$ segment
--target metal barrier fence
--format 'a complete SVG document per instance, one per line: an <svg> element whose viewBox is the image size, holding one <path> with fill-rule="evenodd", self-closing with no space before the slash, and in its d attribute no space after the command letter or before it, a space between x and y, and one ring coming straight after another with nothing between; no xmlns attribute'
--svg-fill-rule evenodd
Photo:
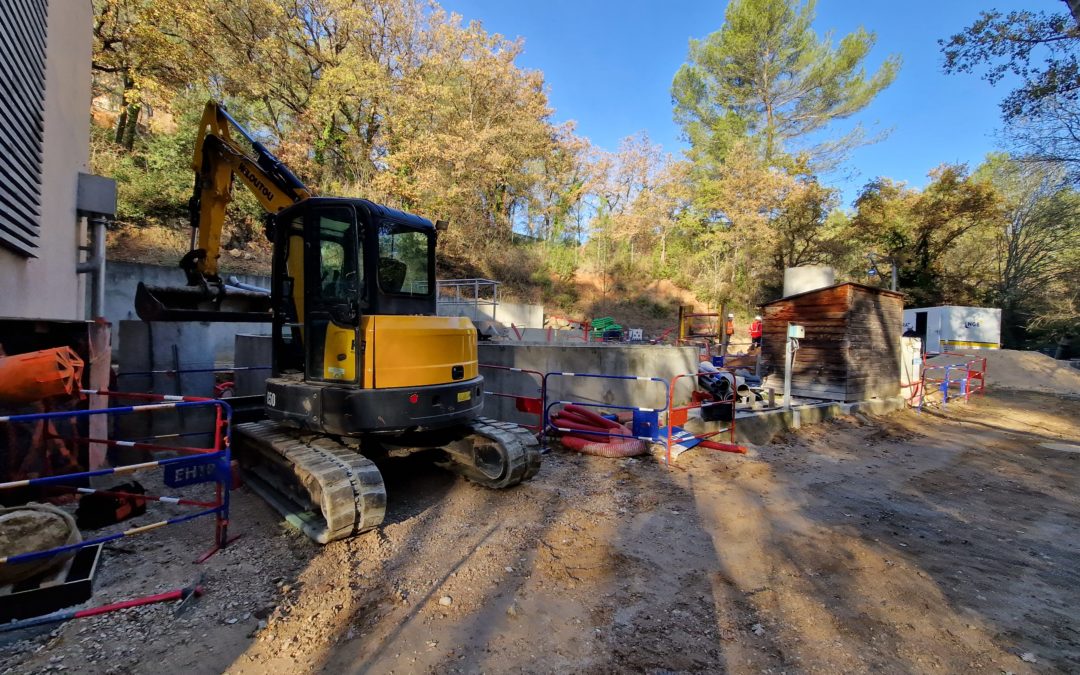
<svg viewBox="0 0 1080 675"><path fill-rule="evenodd" d="M922 358L922 376L919 381L919 403L917 407L921 414L923 404L932 391L939 391L942 395L942 407L946 406L950 400L956 399L953 393L954 386L960 392L956 395L963 396L964 403L970 401L973 393L980 394L986 392L986 357L954 352L942 352L931 356L949 356L965 360L961 363L951 363L940 365L927 365L925 353ZM940 372L943 377L927 377L929 372Z"/></svg>
<svg viewBox="0 0 1080 675"><path fill-rule="evenodd" d="M931 355L937 357L941 356L965 359L962 363L951 363L940 365L927 365L925 353L923 359L923 367L917 394L919 398L917 409L920 413L929 394L933 391L940 391L942 398L942 407L946 406L949 401L955 398L952 394L953 386L957 388L960 396L967 402L973 393L980 394L985 393L987 364L987 358L953 352L943 352ZM942 377L927 377L929 371L941 371Z"/></svg>
<svg viewBox="0 0 1080 675"><path fill-rule="evenodd" d="M544 374L542 388L544 394L543 431L545 439L550 430L564 433L587 434L643 440L656 443L659 439L659 414L667 409L670 388L668 382L663 378L643 376L615 375L553 371ZM664 385L664 406L660 408L633 406L565 400L547 401L547 394L550 390L548 382L550 377L588 378L633 381L656 382ZM551 421L551 409L556 406L566 406L566 405L619 410L642 413L632 426L642 429L649 428L650 434L632 433L624 434L563 428L555 426Z"/></svg>
<svg viewBox="0 0 1080 675"><path fill-rule="evenodd" d="M544 374L534 370L513 367L488 364L479 364L479 368L484 368L528 375L538 378L537 387L537 396L526 396L485 390L485 395L514 400L516 410L521 413L538 416L538 425L520 425L535 430L539 433L543 431L543 417L545 393L545 383ZM485 387L489 379L485 378Z"/></svg>
<svg viewBox="0 0 1080 675"><path fill-rule="evenodd" d="M229 494L232 483L231 450L231 408L224 401L198 397L116 392L101 390L82 390L82 394L147 401L142 404L83 410L49 412L0 416L0 425L38 422L66 418L90 417L97 415L114 416L182 408L213 407L215 411L212 448L168 446L147 442L84 437L76 437L74 441L83 444L97 444L152 452L165 451L187 455L107 468L0 483L0 490L31 487L43 487L80 494L98 494L125 496L181 506L201 507L200 511L170 518L72 544L0 558L0 564L14 564L45 558L112 541L211 515L215 516L214 546L196 561L201 563L228 544ZM172 488L213 481L217 484L215 502L208 502L164 495L138 495L84 487L89 479L109 475L124 475L160 467L166 471L165 483Z"/></svg>

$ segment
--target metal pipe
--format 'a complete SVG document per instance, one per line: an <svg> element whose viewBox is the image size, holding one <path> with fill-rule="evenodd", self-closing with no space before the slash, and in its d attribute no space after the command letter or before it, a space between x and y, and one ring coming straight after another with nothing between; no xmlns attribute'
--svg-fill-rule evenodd
<svg viewBox="0 0 1080 675"><path fill-rule="evenodd" d="M228 279L230 285L240 289L254 292L263 293L269 295L272 290L265 288L250 284L245 283L239 280L237 276L231 275Z"/></svg>
<svg viewBox="0 0 1080 675"><path fill-rule="evenodd" d="M88 226L91 242L88 248L88 257L85 261L77 263L77 272L81 274L91 274L91 283L92 287L90 312L91 318L99 318L104 316L105 306L106 228L109 220L105 215L95 214L88 218Z"/></svg>

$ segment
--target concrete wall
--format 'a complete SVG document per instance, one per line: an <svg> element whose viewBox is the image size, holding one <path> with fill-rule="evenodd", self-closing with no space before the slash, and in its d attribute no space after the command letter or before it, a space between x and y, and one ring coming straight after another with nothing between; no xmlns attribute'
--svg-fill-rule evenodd
<svg viewBox="0 0 1080 675"><path fill-rule="evenodd" d="M552 371L660 377L670 381L675 375L696 370L697 354L696 348L640 345L626 346L566 346L495 344L481 343L478 348L480 364L515 367L535 370L541 373ZM549 400L566 399L590 402L660 408L665 405L666 390L663 384L654 382L584 378L550 377ZM525 396L539 396L539 382L534 375L481 367L486 391ZM260 365L268 362L270 345L267 337L237 336L237 364ZM486 396L484 416L525 424L538 424L537 416L517 412L514 399ZM266 374L252 371L248 376L237 372L237 395L262 394L265 390L262 381ZM685 377L676 387L676 401L686 401L693 385Z"/></svg>
<svg viewBox="0 0 1080 675"><path fill-rule="evenodd" d="M272 365L272 338L267 335L237 334L236 339L234 364L238 367L259 368L255 370L238 370L235 374L235 385L234 396L262 395L265 393L265 380L270 377L272 372L270 368L263 368Z"/></svg>
<svg viewBox="0 0 1080 675"><path fill-rule="evenodd" d="M438 314L444 316L466 316L474 320L489 320L494 319L509 327L511 324L522 327L542 328L544 319L544 307L539 305L500 301L493 313L492 307L482 305L475 307L471 305L442 304L438 305Z"/></svg>
<svg viewBox="0 0 1080 675"><path fill-rule="evenodd" d="M828 266L812 266L808 265L784 269L783 296L785 297L834 285L835 281L835 272L833 268Z"/></svg>
<svg viewBox="0 0 1080 675"><path fill-rule="evenodd" d="M109 261L106 270L106 290L105 317L117 331L121 322L129 320L138 321L134 306L135 291L139 281L155 286L183 285L187 282L183 271L178 267L171 267ZM199 322L185 325L183 332L184 339L195 338L205 347L205 351L196 355L199 361L211 365L215 363L232 363L236 334L270 334L270 324L250 323L219 323ZM270 280L265 275L236 275L244 283L269 288ZM114 359L118 360L119 351L128 348L122 344L121 336L114 332L113 341ZM168 344L162 344L162 349L169 349ZM184 367L193 367L185 362Z"/></svg>
<svg viewBox="0 0 1080 675"><path fill-rule="evenodd" d="M536 344L547 344L551 343L583 345L586 341L584 332L580 330L562 330L538 328L518 328L515 332L514 327L508 327L502 342Z"/></svg>
<svg viewBox="0 0 1080 675"><path fill-rule="evenodd" d="M43 127L41 233L37 258L24 258L0 246L0 316L59 319L84 319L84 280L76 272L79 246L84 243L84 230L76 216L76 196L78 173L88 171L89 145L89 112L91 99L92 5L90 0L53 1L48 10Z"/></svg>
<svg viewBox="0 0 1080 675"><path fill-rule="evenodd" d="M696 348L642 345L526 345L483 343L479 346L479 361L483 364L525 368L543 373L552 371L656 377L672 380L676 375L696 371L698 360ZM549 378L548 400L570 400L619 405L660 408L665 405L666 391L664 385L654 382L594 378L553 376ZM481 368L487 391L530 396L538 395L535 377L491 368ZM485 415L499 419L526 424L537 424L537 417L517 412L514 400L488 396L485 405ZM688 400L692 378L684 378L676 388L676 400Z"/></svg>

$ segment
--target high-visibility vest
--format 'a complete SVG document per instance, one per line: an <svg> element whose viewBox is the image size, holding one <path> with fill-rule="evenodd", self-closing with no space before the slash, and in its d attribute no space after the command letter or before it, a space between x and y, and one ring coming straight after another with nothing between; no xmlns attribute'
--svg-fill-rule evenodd
<svg viewBox="0 0 1080 675"><path fill-rule="evenodd" d="M754 320L751 324L749 328L749 333L752 338L761 337L762 335L762 322L758 320Z"/></svg>

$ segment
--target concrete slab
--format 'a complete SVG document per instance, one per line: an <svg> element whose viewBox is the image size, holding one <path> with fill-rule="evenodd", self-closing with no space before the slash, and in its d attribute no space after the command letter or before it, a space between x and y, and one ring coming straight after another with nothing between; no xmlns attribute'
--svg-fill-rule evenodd
<svg viewBox="0 0 1080 675"><path fill-rule="evenodd" d="M827 402L794 406L788 411L778 409L750 412L738 412L736 419L736 442L758 445L768 444L778 435L785 432L798 429L805 425L819 423L828 419L858 413L873 415L881 415L900 410L905 407L905 400L899 397L884 399L874 399L844 404ZM691 418L685 426L691 432L698 434L726 428L726 422L705 422L698 418Z"/></svg>

